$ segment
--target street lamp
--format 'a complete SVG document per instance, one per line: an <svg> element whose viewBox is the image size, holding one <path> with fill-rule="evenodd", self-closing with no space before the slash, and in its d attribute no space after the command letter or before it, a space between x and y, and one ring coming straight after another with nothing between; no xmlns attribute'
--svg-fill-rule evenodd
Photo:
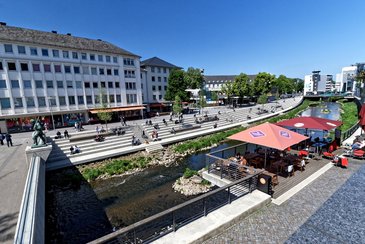
<svg viewBox="0 0 365 244"><path fill-rule="evenodd" d="M52 120L53 130L55 130L55 124L53 115L52 106L52 99L54 99L54 97L50 96L48 97L50 110Z"/></svg>

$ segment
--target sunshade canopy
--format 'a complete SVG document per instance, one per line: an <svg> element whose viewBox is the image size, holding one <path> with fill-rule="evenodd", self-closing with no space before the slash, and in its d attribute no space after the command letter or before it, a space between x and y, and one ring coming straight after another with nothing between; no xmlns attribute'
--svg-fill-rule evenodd
<svg viewBox="0 0 365 244"><path fill-rule="evenodd" d="M334 129L339 126L343 124L342 123L341 121L332 120L316 117L297 117L292 119L286 120L276 123L276 125L281 126L286 126L301 129L306 129L325 130L330 130Z"/></svg>
<svg viewBox="0 0 365 244"><path fill-rule="evenodd" d="M285 150L285 149L302 141L308 139L308 137L302 135L279 126L269 123L266 123L253 127L228 137L229 139L242 141L254 144L276 149L281 150Z"/></svg>
<svg viewBox="0 0 365 244"><path fill-rule="evenodd" d="M365 103L364 103L361 108L360 112L359 113L360 119L359 123L363 128L365 125Z"/></svg>

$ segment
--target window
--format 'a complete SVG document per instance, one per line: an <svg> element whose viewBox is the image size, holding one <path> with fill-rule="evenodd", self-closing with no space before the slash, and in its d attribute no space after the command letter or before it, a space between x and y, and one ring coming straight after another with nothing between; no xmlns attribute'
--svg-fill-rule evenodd
<svg viewBox="0 0 365 244"><path fill-rule="evenodd" d="M127 103L136 103L137 101L137 95L135 94L127 94Z"/></svg>
<svg viewBox="0 0 365 244"><path fill-rule="evenodd" d="M120 88L120 83L119 82L115 82L115 88Z"/></svg>
<svg viewBox="0 0 365 244"><path fill-rule="evenodd" d="M82 68L83 74L89 74L89 67L87 66L83 66Z"/></svg>
<svg viewBox="0 0 365 244"><path fill-rule="evenodd" d="M49 56L48 49L43 49L41 50L42 52L42 56L44 56L48 57Z"/></svg>
<svg viewBox="0 0 365 244"><path fill-rule="evenodd" d="M38 97L38 106L41 107L45 107L46 106L46 102L45 97Z"/></svg>
<svg viewBox="0 0 365 244"><path fill-rule="evenodd" d="M73 81L69 80L67 82L66 80L67 88L73 88Z"/></svg>
<svg viewBox="0 0 365 244"><path fill-rule="evenodd" d="M93 82L93 88L98 88L98 82Z"/></svg>
<svg viewBox="0 0 365 244"><path fill-rule="evenodd" d="M97 69L94 67L92 67L91 70L91 74L93 75L97 75Z"/></svg>
<svg viewBox="0 0 365 244"><path fill-rule="evenodd" d="M158 82L161 82L161 77L158 77Z"/></svg>
<svg viewBox="0 0 365 244"><path fill-rule="evenodd" d="M74 72L75 74L79 74L80 72L80 68L81 67L77 66L72 67L74 68Z"/></svg>
<svg viewBox="0 0 365 244"><path fill-rule="evenodd" d="M14 104L15 108L19 108L23 107L23 101L21 97L19 98L14 98Z"/></svg>
<svg viewBox="0 0 365 244"><path fill-rule="evenodd" d="M61 65L54 65L55 72L57 73L61 73Z"/></svg>
<svg viewBox="0 0 365 244"><path fill-rule="evenodd" d="M151 72L154 73L155 71L154 67L151 67Z"/></svg>
<svg viewBox="0 0 365 244"><path fill-rule="evenodd" d="M23 85L25 89L31 89L32 88L31 81L29 80L23 80Z"/></svg>
<svg viewBox="0 0 365 244"><path fill-rule="evenodd" d="M72 58L74 59L78 59L78 53L76 52L72 52Z"/></svg>
<svg viewBox="0 0 365 244"><path fill-rule="evenodd" d="M167 73L167 69L165 68L163 68L163 73Z"/></svg>
<svg viewBox="0 0 365 244"><path fill-rule="evenodd" d="M8 70L11 71L15 71L16 69L16 64L13 62L9 62L7 63L8 65Z"/></svg>
<svg viewBox="0 0 365 244"><path fill-rule="evenodd" d="M163 80L165 82L167 82L167 77L164 77Z"/></svg>
<svg viewBox="0 0 365 244"><path fill-rule="evenodd" d="M93 104L92 100L92 96L88 95L87 97L86 95L86 100L87 104Z"/></svg>
<svg viewBox="0 0 365 244"><path fill-rule="evenodd" d="M21 66L21 70L24 71L29 71L28 64L26 63L21 63L20 66Z"/></svg>
<svg viewBox="0 0 365 244"><path fill-rule="evenodd" d="M82 82L80 81L75 81L76 85L77 90L78 89L82 89Z"/></svg>
<svg viewBox="0 0 365 244"><path fill-rule="evenodd" d="M119 76L119 70L118 69L114 69L114 74L115 76Z"/></svg>
<svg viewBox="0 0 365 244"><path fill-rule="evenodd" d="M64 88L64 86L63 81L59 80L57 82L57 88Z"/></svg>
<svg viewBox="0 0 365 244"><path fill-rule="evenodd" d="M53 88L54 86L53 85L53 81L51 80L47 80L46 82L47 88Z"/></svg>
<svg viewBox="0 0 365 244"><path fill-rule="evenodd" d="M107 75L112 75L112 70L111 69L107 69Z"/></svg>
<svg viewBox="0 0 365 244"><path fill-rule="evenodd" d="M133 70L124 70L125 78L135 78L135 71Z"/></svg>
<svg viewBox="0 0 365 244"><path fill-rule="evenodd" d="M68 95L69 105L75 105L75 97L73 96L69 96Z"/></svg>
<svg viewBox="0 0 365 244"><path fill-rule="evenodd" d="M49 64L45 64L43 65L44 67L44 72L51 72L51 65Z"/></svg>
<svg viewBox="0 0 365 244"><path fill-rule="evenodd" d="M109 101L110 103L114 103L115 101L115 96L113 95L109 95Z"/></svg>
<svg viewBox="0 0 365 244"><path fill-rule="evenodd" d="M32 64L33 72L40 72L40 64Z"/></svg>
<svg viewBox="0 0 365 244"><path fill-rule="evenodd" d="M65 72L66 73L71 73L71 66L64 66Z"/></svg>
<svg viewBox="0 0 365 244"><path fill-rule="evenodd" d="M159 95L159 99L161 100L162 99L162 95Z"/></svg>
<svg viewBox="0 0 365 244"><path fill-rule="evenodd" d="M158 74L159 73L161 73L161 68L159 66L157 69Z"/></svg>
<svg viewBox="0 0 365 244"><path fill-rule="evenodd" d="M4 44L5 52L6 53L13 53L13 49L11 44Z"/></svg>
<svg viewBox="0 0 365 244"><path fill-rule="evenodd" d="M102 81L101 83L100 81L101 87L101 88L105 88L106 87L106 83Z"/></svg>
<svg viewBox="0 0 365 244"><path fill-rule="evenodd" d="M113 82L108 82L108 88L113 88Z"/></svg>
<svg viewBox="0 0 365 244"><path fill-rule="evenodd" d="M136 83L134 82L127 82L126 85L126 89L129 90L135 90L136 88Z"/></svg>
<svg viewBox="0 0 365 244"><path fill-rule="evenodd" d="M158 86L158 90L161 91L162 89L162 87L160 86Z"/></svg>
<svg viewBox="0 0 365 244"><path fill-rule="evenodd" d="M6 81L4 80L0 80L0 89L6 89L7 88L6 83Z"/></svg>
<svg viewBox="0 0 365 244"><path fill-rule="evenodd" d="M129 58L125 58L123 61L124 65L134 66L134 59Z"/></svg>
<svg viewBox="0 0 365 244"><path fill-rule="evenodd" d="M18 46L20 45L17 46L18 50L18 54L26 54L26 51L25 46Z"/></svg>
<svg viewBox="0 0 365 244"><path fill-rule="evenodd" d="M68 60L69 56L69 52L67 51L62 51L63 55L63 58L67 58Z"/></svg>
<svg viewBox="0 0 365 244"><path fill-rule="evenodd" d="M110 56L106 56L106 62L110 63L111 61L111 57Z"/></svg>
<svg viewBox="0 0 365 244"><path fill-rule="evenodd" d="M59 96L59 102L60 106L65 106L66 105L66 101L65 96Z"/></svg>
<svg viewBox="0 0 365 244"><path fill-rule="evenodd" d="M37 88L43 88L43 84L42 80L35 80L36 89Z"/></svg>
<svg viewBox="0 0 365 244"><path fill-rule="evenodd" d="M5 109L10 108L10 98L6 97L4 98L0 98L0 104L2 109Z"/></svg>
<svg viewBox="0 0 365 244"><path fill-rule="evenodd" d="M37 56L38 55L37 48L33 47L30 47L30 54L33 56Z"/></svg>
<svg viewBox="0 0 365 244"><path fill-rule="evenodd" d="M19 81L17 80L11 80L11 84L12 88L20 88Z"/></svg>
<svg viewBox="0 0 365 244"><path fill-rule="evenodd" d="M156 91L156 86L152 86L152 90L155 91Z"/></svg>
<svg viewBox="0 0 365 244"><path fill-rule="evenodd" d="M141 83L141 89L143 89L143 83Z"/></svg>
<svg viewBox="0 0 365 244"><path fill-rule="evenodd" d="M77 96L78 100L78 104L81 105L85 104L84 103L84 97L82 96Z"/></svg>
<svg viewBox="0 0 365 244"><path fill-rule="evenodd" d="M58 59L59 55L59 50L52 50L53 57L57 57Z"/></svg>
<svg viewBox="0 0 365 244"><path fill-rule="evenodd" d="M56 106L57 105L56 100L56 98L49 98L49 105L52 106Z"/></svg>
<svg viewBox="0 0 365 244"><path fill-rule="evenodd" d="M91 61L95 61L95 54L90 54L90 59Z"/></svg>
<svg viewBox="0 0 365 244"><path fill-rule="evenodd" d="M100 103L100 96L99 95L95 95L94 98L95 104Z"/></svg>
<svg viewBox="0 0 365 244"><path fill-rule="evenodd" d="M103 62L103 55L98 55L98 60L99 62Z"/></svg>
<svg viewBox="0 0 365 244"><path fill-rule="evenodd" d="M104 68L99 68L99 75L104 75Z"/></svg>
<svg viewBox="0 0 365 244"><path fill-rule="evenodd" d="M90 82L84 82L85 88L90 88Z"/></svg>
<svg viewBox="0 0 365 244"><path fill-rule="evenodd" d="M153 100L157 100L156 95L153 95Z"/></svg>
<svg viewBox="0 0 365 244"><path fill-rule="evenodd" d="M32 107L36 107L35 106L34 98L32 97L26 97L26 104L28 108Z"/></svg>
<svg viewBox="0 0 365 244"><path fill-rule="evenodd" d="M167 86L164 86L164 90L167 91Z"/></svg>
<svg viewBox="0 0 365 244"><path fill-rule="evenodd" d="M117 63L118 61L117 57L113 57L113 63Z"/></svg>
<svg viewBox="0 0 365 244"><path fill-rule="evenodd" d="M155 76L152 76L151 78L154 83L155 80Z"/></svg>
<svg viewBox="0 0 365 244"><path fill-rule="evenodd" d="M103 103L107 103L108 102L107 99L107 95L103 94L102 95L102 101Z"/></svg>
<svg viewBox="0 0 365 244"><path fill-rule="evenodd" d="M85 53L81 53L81 59L83 60L87 60L87 54Z"/></svg>
<svg viewBox="0 0 365 244"><path fill-rule="evenodd" d="M117 94L116 97L116 99L117 103L121 103L121 95Z"/></svg>

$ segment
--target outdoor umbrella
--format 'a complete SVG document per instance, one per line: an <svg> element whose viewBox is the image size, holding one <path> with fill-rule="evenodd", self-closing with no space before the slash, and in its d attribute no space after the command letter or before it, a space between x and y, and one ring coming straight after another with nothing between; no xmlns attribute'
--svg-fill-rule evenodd
<svg viewBox="0 0 365 244"><path fill-rule="evenodd" d="M294 127L292 128L304 129L325 130L330 130L334 129L339 126L343 124L342 123L341 121L332 120L316 117L297 117L295 118L286 120L276 123L276 125L281 126Z"/></svg>
<svg viewBox="0 0 365 244"><path fill-rule="evenodd" d="M253 127L241 132L235 134L227 138L229 139L242 141L254 144L276 149L281 150L285 150L285 149L302 141L308 139L308 137L302 135L279 126L269 123L266 123ZM265 167L266 165L266 154L265 156Z"/></svg>
<svg viewBox="0 0 365 244"><path fill-rule="evenodd" d="M364 129L365 123L365 102L362 106L360 111L359 114L360 119L359 124L362 128L363 129Z"/></svg>

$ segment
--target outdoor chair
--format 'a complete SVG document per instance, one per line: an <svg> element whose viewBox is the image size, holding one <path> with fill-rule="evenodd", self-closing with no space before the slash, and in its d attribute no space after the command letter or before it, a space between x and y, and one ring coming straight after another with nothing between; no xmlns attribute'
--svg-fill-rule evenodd
<svg viewBox="0 0 365 244"><path fill-rule="evenodd" d="M354 150L353 153L353 157L356 158L361 159L365 159L365 151L358 149L359 150Z"/></svg>
<svg viewBox="0 0 365 244"><path fill-rule="evenodd" d="M331 145L328 150L329 151L323 152L323 156L324 158L333 159L335 155L331 152L333 152L333 145Z"/></svg>

